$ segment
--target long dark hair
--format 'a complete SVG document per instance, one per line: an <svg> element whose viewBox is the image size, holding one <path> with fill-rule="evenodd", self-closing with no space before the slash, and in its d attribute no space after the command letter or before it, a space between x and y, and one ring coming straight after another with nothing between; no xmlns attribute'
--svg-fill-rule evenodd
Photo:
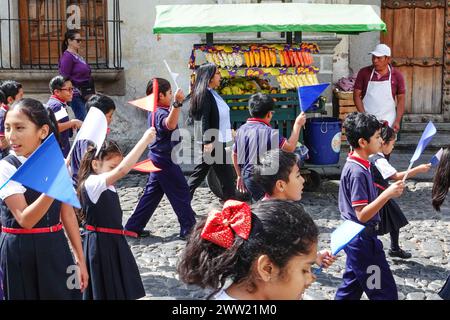
<svg viewBox="0 0 450 320"><path fill-rule="evenodd" d="M191 94L189 114L191 118L195 120L199 120L201 116L202 112L202 108L205 100L210 81L214 76L216 72L217 68L214 64L210 63L199 66L195 73L196 76L195 79L194 87Z"/></svg>
<svg viewBox="0 0 450 320"><path fill-rule="evenodd" d="M251 209L252 213L251 230L249 238L245 240L236 235L232 247L225 249L200 237L205 224L206 218L197 223L189 237L186 247L182 253L177 269L181 280L188 284L194 284L204 288L210 288L215 289L211 296L224 287L226 280L230 278L234 283L247 283L248 292L254 292L256 288L256 281L252 266L260 255L267 255L274 264L280 268L282 273L291 258L296 255L309 253L313 244L318 242L318 229L311 217L305 212L302 206L291 201L275 200L270 200L255 204Z"/></svg>
<svg viewBox="0 0 450 320"><path fill-rule="evenodd" d="M95 173L92 167L92 161L97 160L102 161L108 159L114 155L118 155L122 156L122 153L117 143L111 140L105 140L105 141L99 152L97 156L95 156L97 149L95 146L89 146L86 152L81 161L80 166L78 173L78 178L77 195L81 202L83 209L83 204L86 200L82 192L85 182L89 176ZM82 209L77 211L77 217L79 222L85 222L85 214Z"/></svg>
<svg viewBox="0 0 450 320"><path fill-rule="evenodd" d="M44 140L53 133L55 137L60 145L60 136L58 128L58 123L56 119L53 111L49 108L45 108L41 102L37 100L29 98L24 98L13 104L5 115L5 120L8 113L12 111L18 111L22 113L27 116L27 118L39 128L41 128L45 125L48 125L49 129L49 134Z"/></svg>
<svg viewBox="0 0 450 320"><path fill-rule="evenodd" d="M68 48L68 40L74 40L76 34L81 34L80 31L81 30L71 29L73 30L69 30L65 33L64 38L62 45L62 53L64 53Z"/></svg>
<svg viewBox="0 0 450 320"><path fill-rule="evenodd" d="M450 149L448 146L443 152L437 169L433 180L432 197L432 204L435 210L440 211L440 208L447 195L450 185Z"/></svg>

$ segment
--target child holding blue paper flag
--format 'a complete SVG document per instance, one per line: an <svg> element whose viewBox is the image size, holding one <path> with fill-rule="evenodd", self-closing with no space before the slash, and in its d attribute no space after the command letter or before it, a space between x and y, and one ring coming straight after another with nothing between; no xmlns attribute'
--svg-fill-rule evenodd
<svg viewBox="0 0 450 320"><path fill-rule="evenodd" d="M440 158L439 165L436 171L433 182L432 195L432 205L436 211L441 211L441 207L445 200L449 190L450 186L450 148L448 147L442 150ZM450 300L450 275L449 275L443 287L439 293L440 297L445 300ZM445 212L448 214L450 212Z"/></svg>
<svg viewBox="0 0 450 320"><path fill-rule="evenodd" d="M276 200L285 200L300 201L302 196L303 187L305 181L300 173L299 159L296 154L283 151L279 149L274 149L267 152L261 160L261 164L254 167L254 181L259 185L265 193L265 197L261 201ZM335 262L336 258L328 250L321 250L317 254L316 264L322 268L328 268Z"/></svg>
<svg viewBox="0 0 450 320"><path fill-rule="evenodd" d="M246 203L233 200L228 200L222 210L215 210L198 222L189 237L186 247L182 253L178 267L179 278L185 283L213 289L209 298L217 300L301 300L305 291L316 279L311 269L316 260L318 237L318 227L300 204L291 201L271 200L258 202L251 207ZM231 279L232 283L226 287L226 279Z"/></svg>
<svg viewBox="0 0 450 320"><path fill-rule="evenodd" d="M294 152L297 146L301 130L306 121L306 116L303 112L298 115L295 121L291 135L288 139L280 135L278 129L273 129L270 124L274 113L275 103L271 97L262 93L258 93L251 96L248 104L249 108L250 117L245 124L240 127L237 131L233 148L233 163L235 171L237 175L236 189L242 192L249 191L254 202L263 198L264 194L259 185L254 183L252 176L253 166L259 163L261 158L266 151L273 149L281 149L288 152Z"/></svg>
<svg viewBox="0 0 450 320"><path fill-rule="evenodd" d="M390 199L401 196L404 188L403 181L398 181L385 190L379 197L373 181L369 156L380 151L382 141L380 134L381 124L374 115L354 112L348 115L344 123L348 142L354 151L349 154L341 174L338 203L342 218L364 225L365 229L343 248L347 255L346 266L342 285L338 288L335 299L340 300L356 300L361 298L363 291L370 300L397 300L398 296L396 284L386 259L382 243L377 237L380 221L379 211ZM366 272L370 266L377 266L380 271L379 277L381 286L369 287L368 280L371 274Z"/></svg>
<svg viewBox="0 0 450 320"><path fill-rule="evenodd" d="M96 155L97 149L93 147L89 148L82 161L80 166L77 192L82 204L82 211L81 215L86 233L83 242L83 247L87 262L88 270L90 274L90 285L83 295L84 300L134 300L145 296L145 292L137 265L125 236L137 237L136 233L125 230L122 225L122 218L123 214L114 184L129 172L150 143L155 140L156 130L152 127L146 131L140 140L125 158L116 143L107 140Z"/></svg>
<svg viewBox="0 0 450 320"><path fill-rule="evenodd" d="M380 195L384 191L389 187L389 180L398 181L402 180L408 171L399 172L390 164L387 158L393 150L396 140L396 134L394 130L386 124L381 128L381 137L383 141L380 152L369 157L372 167L375 185ZM411 253L404 251L399 244L399 230L408 224L406 217L394 199L390 199L382 208L379 213L381 220L378 235L390 234L391 242L391 247L388 252L390 256L405 259L411 258ZM431 169L431 164L423 164L413 168L409 171L408 176L412 177L418 174L427 172Z"/></svg>
<svg viewBox="0 0 450 320"><path fill-rule="evenodd" d="M12 150L10 155L0 161L0 185L4 186L0 191L1 218L2 230L0 237L0 268L2 269L5 294L6 300L38 300L42 299L59 300L81 299L81 293L87 286L88 276L76 217L72 206L29 188L15 181L9 181L21 166L30 166L33 162L24 162L36 158L31 155L39 152L41 147L49 141L53 141L51 158L59 159L60 171L66 169L61 151L52 133L58 138L57 122L52 111L44 107L38 100L24 99L10 107L5 117L5 133ZM42 184L56 180L62 176L47 176L49 169L41 165L22 174L29 176L28 180ZM61 194L72 187L68 172L65 172L66 183L56 186L55 196L59 189ZM69 239L74 257L73 257L63 230L63 226ZM47 165L54 169L56 161Z"/></svg>

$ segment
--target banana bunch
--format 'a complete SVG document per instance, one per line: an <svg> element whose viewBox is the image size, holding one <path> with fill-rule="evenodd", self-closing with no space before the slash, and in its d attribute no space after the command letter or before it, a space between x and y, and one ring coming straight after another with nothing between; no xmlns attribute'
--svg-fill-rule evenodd
<svg viewBox="0 0 450 320"><path fill-rule="evenodd" d="M311 85L319 84L319 82L316 75L314 74L303 74L299 75L282 75L277 77L277 81L279 82L281 88L284 89L295 89L299 87Z"/></svg>
<svg viewBox="0 0 450 320"><path fill-rule="evenodd" d="M224 51L220 52L214 52L206 53L205 56L206 60L209 62L221 67L222 69L229 68L240 67L242 66L244 62L242 56L238 53L227 53Z"/></svg>

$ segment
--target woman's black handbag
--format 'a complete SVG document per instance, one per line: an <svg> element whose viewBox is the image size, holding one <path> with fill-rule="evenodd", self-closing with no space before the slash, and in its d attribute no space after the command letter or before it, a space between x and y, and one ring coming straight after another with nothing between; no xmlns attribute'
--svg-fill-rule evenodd
<svg viewBox="0 0 450 320"><path fill-rule="evenodd" d="M80 92L81 90L81 95L84 100L88 100L90 96L95 94L96 93L95 88L95 84L93 78L91 78L91 79L87 81L80 84L79 87Z"/></svg>

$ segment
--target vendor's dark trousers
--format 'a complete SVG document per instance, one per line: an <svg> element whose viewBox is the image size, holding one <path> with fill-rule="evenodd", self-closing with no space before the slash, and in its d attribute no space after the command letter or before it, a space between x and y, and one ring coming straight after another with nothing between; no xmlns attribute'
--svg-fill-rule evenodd
<svg viewBox="0 0 450 320"><path fill-rule="evenodd" d="M396 284L386 259L381 241L375 236L368 236L362 233L349 243L344 250L347 255L346 268L343 278L343 284L337 289L335 300L359 300L364 292L370 300L398 300L398 294Z"/></svg>
<svg viewBox="0 0 450 320"><path fill-rule="evenodd" d="M163 170L162 171L151 173L148 180L144 193L140 199L138 205L124 228L131 231L142 232L165 194L171 204L180 224L180 236L184 237L190 232L195 223L195 214L191 206L191 199L188 186L185 178L179 166L174 164L168 166L160 167L158 163L154 163Z"/></svg>
<svg viewBox="0 0 450 320"><path fill-rule="evenodd" d="M192 199L196 189L197 189L204 180L210 169L214 170L219 180L223 187L223 200L227 200L235 197L235 187L233 169L232 165L226 163L225 159L226 155L225 148L225 144L219 144L219 146L223 148L222 150L224 157L223 163L217 164L219 163L207 164L204 160L194 168L193 172L189 178L188 182L190 194ZM212 155L214 157L214 149Z"/></svg>

